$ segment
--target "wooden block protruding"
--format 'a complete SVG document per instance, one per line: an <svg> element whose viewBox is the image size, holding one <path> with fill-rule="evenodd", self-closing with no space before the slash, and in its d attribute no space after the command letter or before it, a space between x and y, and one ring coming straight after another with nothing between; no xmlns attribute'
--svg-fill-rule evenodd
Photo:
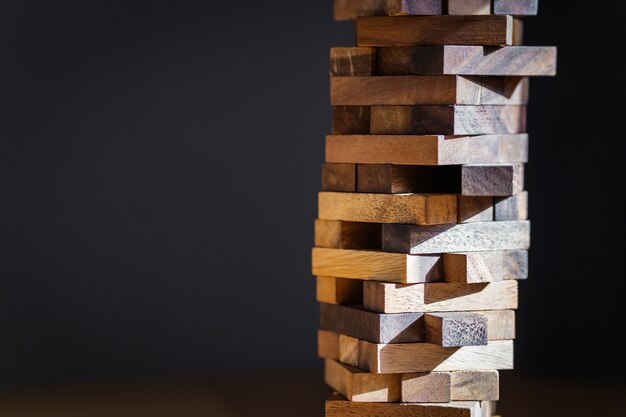
<svg viewBox="0 0 626 417"><path fill-rule="evenodd" d="M493 9L494 14L501 15L526 16L533 16L538 14L538 0L494 0Z"/></svg>
<svg viewBox="0 0 626 417"><path fill-rule="evenodd" d="M324 163L322 167L322 190L325 191L352 192L356 191L356 167L354 164L334 163Z"/></svg>
<svg viewBox="0 0 626 417"><path fill-rule="evenodd" d="M376 49L367 47L333 47L330 53L330 72L331 76L368 76L375 75L376 71Z"/></svg>
<svg viewBox="0 0 626 417"><path fill-rule="evenodd" d="M350 401L357 402L397 402L401 400L400 383L401 375L397 374L377 374L369 373L349 365L343 364L334 360L325 360L324 373L324 379L327 384L345 397Z"/></svg>
<svg viewBox="0 0 626 417"><path fill-rule="evenodd" d="M425 337L427 342L445 347L476 346L486 345L488 341L488 322L487 317L478 314L470 313L430 313L425 315Z"/></svg>
<svg viewBox="0 0 626 417"><path fill-rule="evenodd" d="M509 197L495 199L494 214L494 220L499 221L528 220L528 193L525 191L516 195Z"/></svg>
<svg viewBox="0 0 626 417"><path fill-rule="evenodd" d="M523 164L473 164L462 166L462 194L476 196L510 196L518 194L522 192L524 188L524 168Z"/></svg>
<svg viewBox="0 0 626 417"><path fill-rule="evenodd" d="M315 247L342 249L370 249L375 250L381 248L382 240L382 225L374 223L344 222L335 220L327 220L315 219Z"/></svg>
<svg viewBox="0 0 626 417"><path fill-rule="evenodd" d="M357 45L381 47L388 46L437 45L492 45L496 46L509 45L513 44L513 19L509 16L413 16L391 17L362 17L357 19Z"/></svg>
<svg viewBox="0 0 626 417"><path fill-rule="evenodd" d="M494 282L513 279L526 279L528 276L528 252L525 250L514 250L510 251L469 252L465 253L451 253L443 255L444 263L444 277L447 282L470 283L477 283Z"/></svg>
<svg viewBox="0 0 626 417"><path fill-rule="evenodd" d="M442 2L446 0L334 0L334 19L338 21L354 20L362 16L378 16L425 15L441 15L443 10Z"/></svg>
<svg viewBox="0 0 626 417"><path fill-rule="evenodd" d="M366 403L350 401L337 394L326 401L325 406L325 417L380 417L384 416L405 417L482 417L481 402L461 402L439 403Z"/></svg>
<svg viewBox="0 0 626 417"><path fill-rule="evenodd" d="M362 281L331 277L320 277L322 276L316 278L316 283L317 301L323 303L343 305L348 304L360 304L363 299L363 286Z"/></svg>
<svg viewBox="0 0 626 417"><path fill-rule="evenodd" d="M450 15L487 15L491 14L491 0L447 0L447 13Z"/></svg>

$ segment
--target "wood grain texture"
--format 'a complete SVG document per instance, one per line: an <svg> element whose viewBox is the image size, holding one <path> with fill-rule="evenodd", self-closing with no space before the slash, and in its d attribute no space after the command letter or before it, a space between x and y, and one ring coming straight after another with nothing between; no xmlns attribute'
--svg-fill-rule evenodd
<svg viewBox="0 0 626 417"><path fill-rule="evenodd" d="M375 46L379 47L388 46L437 45L485 45L490 46L511 45L513 41L513 19L509 16L405 16L401 17L362 17L357 19L357 46Z"/></svg>
<svg viewBox="0 0 626 417"><path fill-rule="evenodd" d="M499 400L499 372L495 370L484 370L480 371L459 371L450 373L451 379L451 397L452 401L495 401Z"/></svg>
<svg viewBox="0 0 626 417"><path fill-rule="evenodd" d="M488 340L492 341L499 340L512 340L516 338L515 325L515 311L511 310L482 310L480 311L476 311L477 314L487 317L488 325Z"/></svg>
<svg viewBox="0 0 626 417"><path fill-rule="evenodd" d="M350 365L355 367L359 367L359 349L360 339L354 338L343 334L339 334L339 359L342 363Z"/></svg>
<svg viewBox="0 0 626 417"><path fill-rule="evenodd" d="M382 164L413 165L455 165L485 163L515 163L528 162L528 134L505 134L498 135L464 136L451 136L383 135L330 135L326 137L326 161L334 163Z"/></svg>
<svg viewBox="0 0 626 417"><path fill-rule="evenodd" d="M422 75L460 75L493 76L556 76L557 60L557 47L527 46L496 47L446 45L444 46L428 46L380 48L377 55L377 74L382 76L405 75L411 74Z"/></svg>
<svg viewBox="0 0 626 417"><path fill-rule="evenodd" d="M518 194L522 192L524 188L524 164L472 164L462 166L462 194L474 196L510 196Z"/></svg>
<svg viewBox="0 0 626 417"><path fill-rule="evenodd" d="M443 270L441 257L437 255L409 255L376 251L334 249L328 248L313 248L312 253L312 274L318 276L327 276L363 280L371 280L404 283L420 283L437 281L443 279Z"/></svg>
<svg viewBox="0 0 626 417"><path fill-rule="evenodd" d="M422 403L458 401L496 401L499 397L499 372L495 370L485 371L466 371L444 372L414 373L401 375L401 402L418 402Z"/></svg>
<svg viewBox="0 0 626 417"><path fill-rule="evenodd" d="M354 193L342 193L320 192L318 202L319 219L380 223L398 223L430 225L439 224L455 223L457 219L457 200L455 195L402 194L395 195Z"/></svg>
<svg viewBox="0 0 626 417"><path fill-rule="evenodd" d="M507 281L479 284L439 283L413 284L394 284L370 281L364 283L363 292L363 304L365 309L372 311L384 313L431 312L443 312L516 309L518 304L518 288L517 281L509 280Z"/></svg>
<svg viewBox="0 0 626 417"><path fill-rule="evenodd" d="M452 15L487 15L491 14L491 0L447 0L447 14Z"/></svg>
<svg viewBox="0 0 626 417"><path fill-rule="evenodd" d="M358 17L363 16L378 16L425 15L438 15L442 14L442 2L445 0L334 0L334 17L336 21L354 20Z"/></svg>
<svg viewBox="0 0 626 417"><path fill-rule="evenodd" d="M525 250L516 250L512 251L501 251L475 252L444 254L444 277L447 282L470 283L477 283L494 282L512 279L526 279L528 276L528 252Z"/></svg>
<svg viewBox="0 0 626 417"><path fill-rule="evenodd" d="M342 306L320 303L320 327L325 330L376 343L397 343L424 342L424 313L382 314L368 311L356 306Z"/></svg>
<svg viewBox="0 0 626 417"><path fill-rule="evenodd" d="M494 202L492 197L458 196L458 223L481 222L492 221L494 218Z"/></svg>
<svg viewBox="0 0 626 417"><path fill-rule="evenodd" d="M433 75L419 76L349 76L341 77L335 76L330 78L330 92L331 104L337 106L412 105L522 105L528 103L528 78L512 77L467 77L443 75Z"/></svg>
<svg viewBox="0 0 626 417"><path fill-rule="evenodd" d="M339 278L318 276L316 279L316 297L317 301L323 303L343 305L348 304L361 304L363 299L363 288L362 281Z"/></svg>
<svg viewBox="0 0 626 417"><path fill-rule="evenodd" d="M318 330L318 356L321 358L325 358L331 360L338 360L340 355L339 342L339 334L333 332L322 330Z"/></svg>
<svg viewBox="0 0 626 417"><path fill-rule="evenodd" d="M401 374L401 401L409 403L447 403L451 401L451 373L447 372L429 372L427 373L421 373Z"/></svg>
<svg viewBox="0 0 626 417"><path fill-rule="evenodd" d="M455 402L435 404L421 403L371 403L351 402L337 394L325 402L325 417L385 417L389 416L400 417L482 417L481 405L480 402Z"/></svg>
<svg viewBox="0 0 626 417"><path fill-rule="evenodd" d="M426 314L424 318L425 328L425 336L426 342L439 345L445 347L479 346L488 344L488 317L473 313L455 313L432 313Z"/></svg>
<svg viewBox="0 0 626 417"><path fill-rule="evenodd" d="M530 245L530 221L496 221L494 222L468 223L451 225L423 227L397 224L389 225L383 225L383 242L382 247L384 251L390 252L416 254L433 254L482 251L517 250L527 250Z"/></svg>
<svg viewBox="0 0 626 417"><path fill-rule="evenodd" d="M378 164L358 164L357 169L357 191L367 193L415 193L422 194L433 193L456 194L461 193L461 166L425 166Z"/></svg>
<svg viewBox="0 0 626 417"><path fill-rule="evenodd" d="M363 47L332 47L330 53L330 76L370 76L376 74L376 65L377 61L375 48Z"/></svg>
<svg viewBox="0 0 626 417"><path fill-rule="evenodd" d="M381 248L382 240L382 226L379 224L371 223L345 222L333 220L327 220L315 219L315 246L324 248L347 249L368 249L375 250Z"/></svg>
<svg viewBox="0 0 626 417"><path fill-rule="evenodd" d="M322 167L322 191L356 192L356 167L354 164L334 163L324 163Z"/></svg>
<svg viewBox="0 0 626 417"><path fill-rule="evenodd" d="M528 220L528 193L525 191L513 196L504 198L496 198L494 208L494 220L499 221Z"/></svg>
<svg viewBox="0 0 626 417"><path fill-rule="evenodd" d="M370 107L366 106L332 106L332 132L335 134L366 134L370 133Z"/></svg>
<svg viewBox="0 0 626 417"><path fill-rule="evenodd" d="M449 135L476 135L506 133L523 133L526 129L526 106L472 106L466 105L464 106L372 106L370 112L370 133L375 134L424 135L438 134Z"/></svg>
<svg viewBox="0 0 626 417"><path fill-rule="evenodd" d="M327 385L331 387L344 396L350 401L357 402L396 402L400 401L401 395L400 380L401 376L397 374L377 374L369 373L354 367L346 365L334 360L325 360L324 373L324 379Z"/></svg>
<svg viewBox="0 0 626 417"><path fill-rule="evenodd" d="M537 15L538 11L538 0L494 0L493 8L494 14L503 15L526 16L530 16Z"/></svg>

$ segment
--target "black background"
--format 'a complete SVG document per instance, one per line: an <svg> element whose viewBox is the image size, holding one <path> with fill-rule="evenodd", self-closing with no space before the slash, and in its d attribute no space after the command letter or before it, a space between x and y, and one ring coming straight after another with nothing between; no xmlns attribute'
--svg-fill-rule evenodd
<svg viewBox="0 0 626 417"><path fill-rule="evenodd" d="M331 1L68 1L23 0L0 3L1 252L0 275L0 386L32 384L73 379L202 372L216 369L319 368L315 352L316 304L309 264L324 136L330 129L328 95L328 48L353 45L353 25L333 22ZM522 284L515 366L521 370L600 379L626 371L622 346L613 337L623 331L625 277L623 265L624 207L617 202L624 190L623 98L624 94L623 27L620 15L602 3L541 1L540 16L526 21L526 41L532 45L559 45L559 77L533 80L529 122L531 157L527 175L533 225L531 279Z"/></svg>

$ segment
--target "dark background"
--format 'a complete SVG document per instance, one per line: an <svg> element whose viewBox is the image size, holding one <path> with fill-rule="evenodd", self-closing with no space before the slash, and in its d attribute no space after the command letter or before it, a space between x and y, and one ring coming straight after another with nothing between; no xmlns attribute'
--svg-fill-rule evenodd
<svg viewBox="0 0 626 417"><path fill-rule="evenodd" d="M316 302L309 264L324 136L329 129L328 47L353 45L353 25L333 22L331 1L68 1L0 1L0 167L1 171L0 348L0 386L10 386L80 379L196 373L220 369L319 368L315 352ZM531 279L522 284L515 359L518 370L598 379L616 377L625 371L623 348L611 335L623 331L625 276L620 239L624 234L624 207L616 202L623 191L623 41L621 17L607 6L583 1L543 1L539 16L526 21L526 41L532 45L559 45L559 77L533 80L529 124L532 160L528 168L533 238Z"/></svg>

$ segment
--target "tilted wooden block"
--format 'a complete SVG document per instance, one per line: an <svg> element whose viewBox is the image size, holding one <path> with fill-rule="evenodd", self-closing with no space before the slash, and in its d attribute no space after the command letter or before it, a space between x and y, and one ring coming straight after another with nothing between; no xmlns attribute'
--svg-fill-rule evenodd
<svg viewBox="0 0 626 417"><path fill-rule="evenodd" d="M425 338L427 342L445 347L476 346L486 345L488 340L488 318L479 314L471 313L430 313L425 315Z"/></svg>
<svg viewBox="0 0 626 417"><path fill-rule="evenodd" d="M427 135L433 134L454 135L474 135L508 133L523 133L526 129L526 106L472 106L466 105L464 106L372 106L370 112L370 130L372 134Z"/></svg>
<svg viewBox="0 0 626 417"><path fill-rule="evenodd" d="M331 360L338 360L340 355L339 340L340 335L334 332L323 330L318 330L318 357Z"/></svg>
<svg viewBox="0 0 626 417"><path fill-rule="evenodd" d="M435 224L455 223L457 219L457 200L455 195L438 195L416 194L393 195L379 194L320 192L318 202L319 219L380 223Z"/></svg>
<svg viewBox="0 0 626 417"><path fill-rule="evenodd" d="M376 74L376 65L377 61L375 48L363 47L333 47L330 53L330 72L331 76L370 76Z"/></svg>
<svg viewBox="0 0 626 417"><path fill-rule="evenodd" d="M479 284L439 283L413 284L394 284L370 281L364 282L363 293L363 304L365 309L383 313L430 312L442 312L516 309L518 304L518 288L517 281L509 280L507 281Z"/></svg>
<svg viewBox="0 0 626 417"><path fill-rule="evenodd" d="M334 18L339 21L348 20L354 20L358 17L363 16L378 16L423 15L438 15L442 14L442 2L446 0L334 0Z"/></svg>
<svg viewBox="0 0 626 417"><path fill-rule="evenodd" d="M400 380L401 376L397 374L377 374L369 373L354 367L332 360L325 360L324 375L324 379L327 384L344 396L350 401L357 402L398 402L401 398L400 392L401 388Z"/></svg>
<svg viewBox="0 0 626 417"><path fill-rule="evenodd" d="M320 328L375 343L396 343L419 342L424 341L424 313L382 314L368 311L356 306L342 306L320 303Z"/></svg>
<svg viewBox="0 0 626 417"><path fill-rule="evenodd" d="M494 220L499 221L528 220L528 193L525 191L510 197L495 199L494 214Z"/></svg>
<svg viewBox="0 0 626 417"><path fill-rule="evenodd" d="M556 76L557 47L522 46L494 47L447 45L445 46L428 46L380 48L377 55L377 74L390 76L414 74L421 75L471 75L494 76Z"/></svg>
<svg viewBox="0 0 626 417"><path fill-rule="evenodd" d="M363 286L362 281L356 280L339 278L318 276L316 279L316 285L317 301L323 303L343 305L348 304L361 304L363 299Z"/></svg>
<svg viewBox="0 0 626 417"><path fill-rule="evenodd" d="M371 118L369 106L332 106L332 132L335 134L370 134L370 120Z"/></svg>
<svg viewBox="0 0 626 417"><path fill-rule="evenodd" d="M455 402L434 404L422 403L377 403L357 402L349 401L337 394L325 402L325 417L384 417L388 416L401 417L482 417L481 402Z"/></svg>
<svg viewBox="0 0 626 417"><path fill-rule="evenodd" d="M356 191L356 166L353 164L324 163L322 167L322 191L331 191L352 192Z"/></svg>
<svg viewBox="0 0 626 417"><path fill-rule="evenodd" d="M513 19L509 16L404 16L400 17L362 17L357 19L357 46L401 46L424 45L485 45L490 46L511 45L513 41Z"/></svg>
<svg viewBox="0 0 626 417"><path fill-rule="evenodd" d="M505 15L524 16L528 16L537 15L538 11L538 0L494 0L493 8L494 14Z"/></svg>
<svg viewBox="0 0 626 417"><path fill-rule="evenodd" d="M528 276L528 252L525 250L515 250L511 251L498 251L457 253L443 254L444 278L446 282L469 283L481 283L515 279L526 279Z"/></svg>
<svg viewBox="0 0 626 417"><path fill-rule="evenodd" d="M437 255L409 255L375 251L334 249L326 248L314 248L312 252L312 275L367 280L372 280L405 283L419 283L437 281L443 279L443 270L441 257Z"/></svg>
<svg viewBox="0 0 626 417"><path fill-rule="evenodd" d="M433 75L419 76L360 76L330 77L330 90L331 104L337 106L408 105L522 105L528 103L528 92L529 85L528 78L512 77L467 77L444 75Z"/></svg>
<svg viewBox="0 0 626 417"><path fill-rule="evenodd" d="M458 223L481 222L492 221L494 218L494 202L492 197L477 196L458 196Z"/></svg>
<svg viewBox="0 0 626 417"><path fill-rule="evenodd" d="M462 166L462 195L485 196L510 196L518 194L522 192L524 188L524 168L523 164L474 164Z"/></svg>
<svg viewBox="0 0 626 417"><path fill-rule="evenodd" d="M346 249L370 249L375 250L381 248L382 240L382 225L373 223L347 222L332 220L327 220L315 219L315 246L327 248Z"/></svg>
<svg viewBox="0 0 626 417"><path fill-rule="evenodd" d="M423 166L379 164L358 164L357 169L357 191L364 193L452 193L456 194L461 192L461 166Z"/></svg>
<svg viewBox="0 0 626 417"><path fill-rule="evenodd" d="M333 163L378 164L415 165L455 165L485 163L517 163L528 162L528 134L497 134L495 135L469 136L439 136L393 135L330 135L326 137L326 161Z"/></svg>
<svg viewBox="0 0 626 417"><path fill-rule="evenodd" d="M435 372L405 374L401 374L401 402L408 402L428 403L433 402L466 401L494 401L499 399L499 372L495 370L487 371L475 371Z"/></svg>
<svg viewBox="0 0 626 417"><path fill-rule="evenodd" d="M468 223L442 226L431 226L427 227L396 224L383 224L383 242L382 247L383 251L400 253L417 254L432 254L466 252L512 250L528 249L530 245L530 221L497 221L493 222Z"/></svg>
<svg viewBox="0 0 626 417"><path fill-rule="evenodd" d="M452 15L487 15L491 14L491 0L447 0L447 14Z"/></svg>

